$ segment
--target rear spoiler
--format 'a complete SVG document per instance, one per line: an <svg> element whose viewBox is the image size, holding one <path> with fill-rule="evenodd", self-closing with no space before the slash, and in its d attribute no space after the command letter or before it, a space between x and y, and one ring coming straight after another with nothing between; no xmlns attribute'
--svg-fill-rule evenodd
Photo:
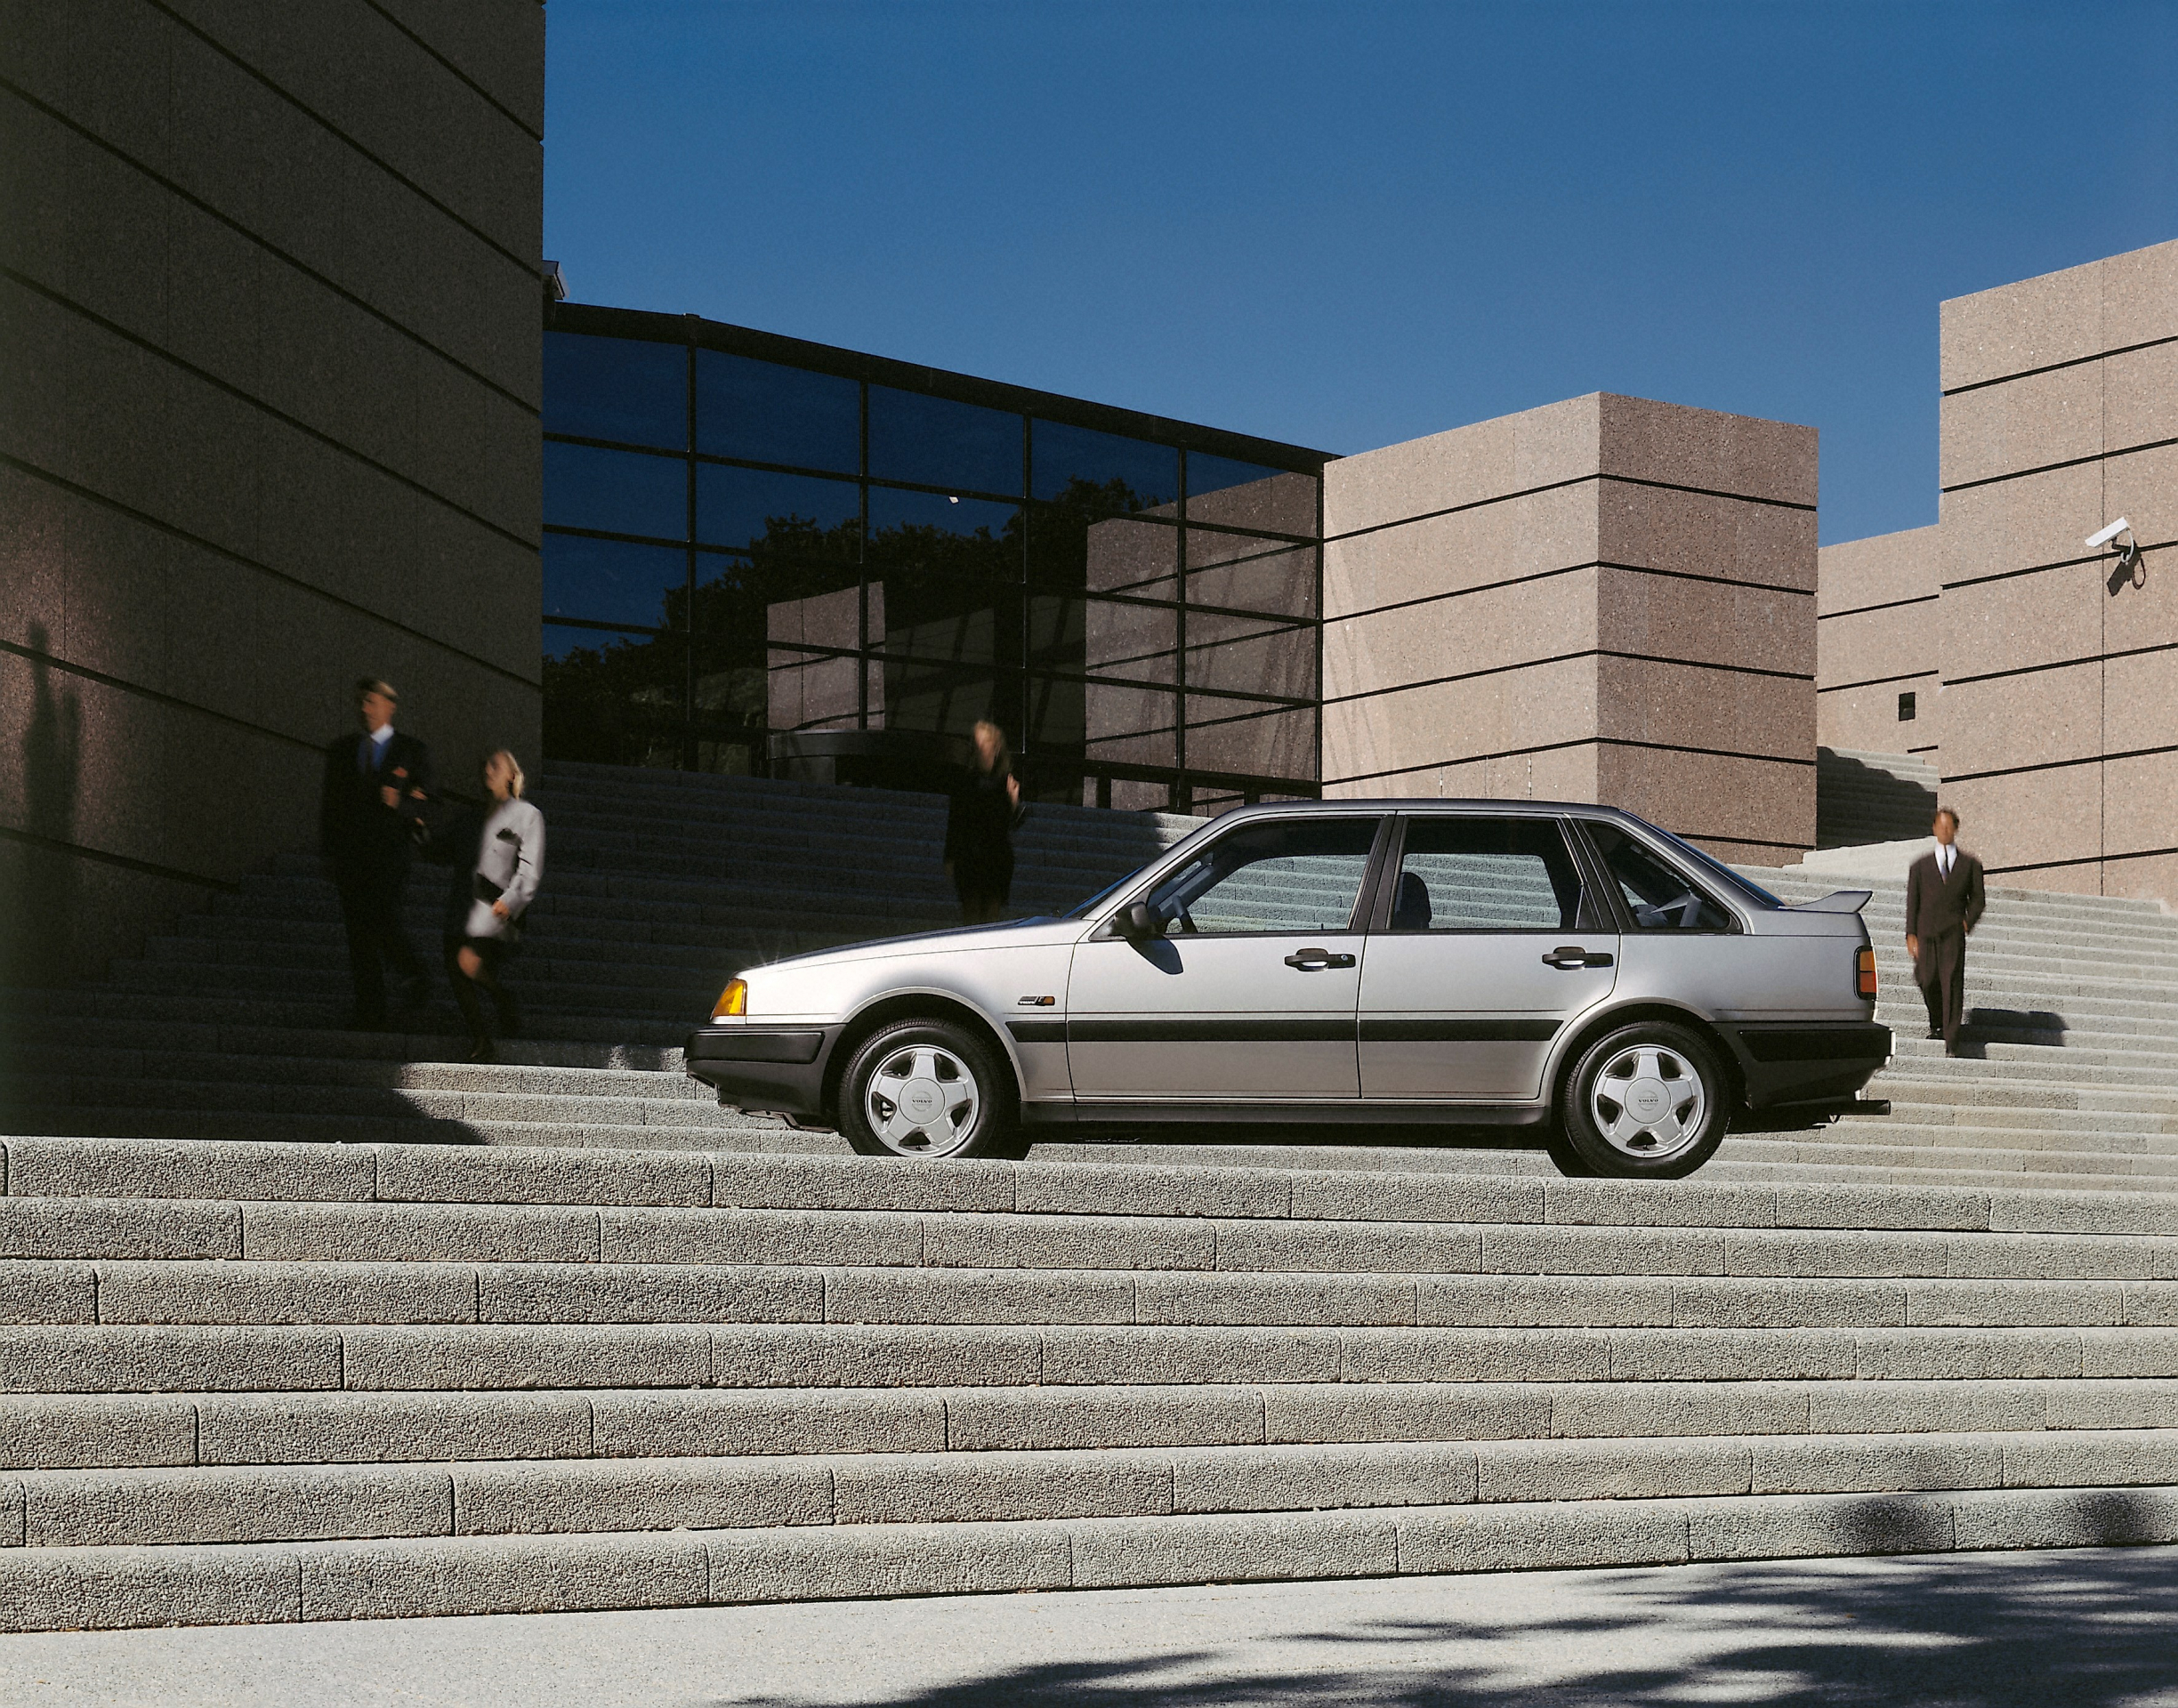
<svg viewBox="0 0 2178 1708"><path fill-rule="evenodd" d="M1813 913L1837 914L1859 914L1872 898L1873 892L1868 890L1837 890L1819 898L1795 905L1792 910Z"/></svg>

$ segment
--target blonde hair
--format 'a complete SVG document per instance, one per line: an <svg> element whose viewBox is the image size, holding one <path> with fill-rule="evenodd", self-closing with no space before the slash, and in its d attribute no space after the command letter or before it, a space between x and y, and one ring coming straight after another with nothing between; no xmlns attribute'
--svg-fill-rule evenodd
<svg viewBox="0 0 2178 1708"><path fill-rule="evenodd" d="M509 798L521 799L526 783L524 774L514 754L510 750L500 748L488 753L483 762L483 768L488 771L495 761L504 761L509 773Z"/></svg>
<svg viewBox="0 0 2178 1708"><path fill-rule="evenodd" d="M995 749L991 769L996 773L1010 770L1011 757L1009 745L1004 729L994 721L986 719L977 721L972 729L972 740L981 736L983 731L988 730L993 737Z"/></svg>

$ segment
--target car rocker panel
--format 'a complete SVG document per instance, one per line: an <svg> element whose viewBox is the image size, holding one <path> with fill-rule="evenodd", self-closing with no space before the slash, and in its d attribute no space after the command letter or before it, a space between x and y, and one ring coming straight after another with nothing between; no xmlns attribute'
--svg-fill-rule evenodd
<svg viewBox="0 0 2178 1708"><path fill-rule="evenodd" d="M838 1124L857 1148L904 1156L1004 1155L1023 1127L1103 1124L1345 1122L1544 1125L1561 1165L1575 1172L1672 1177L1700 1166L1734 1119L1819 1123L1852 1102L1891 1053L1890 1032L1874 1022L1874 960L1854 894L1791 908L1676 838L1609 808L1525 802L1355 802L1246 809L1223 816L1067 916L908 936L801 956L746 971L687 1044L687 1069L739 1107Z"/></svg>

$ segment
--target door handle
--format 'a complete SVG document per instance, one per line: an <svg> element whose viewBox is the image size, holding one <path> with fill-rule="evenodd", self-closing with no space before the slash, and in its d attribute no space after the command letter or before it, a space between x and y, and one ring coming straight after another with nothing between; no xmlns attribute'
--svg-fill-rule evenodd
<svg viewBox="0 0 2178 1708"><path fill-rule="evenodd" d="M1349 968L1356 965L1356 957L1351 954L1336 954L1315 947L1300 950L1285 957L1285 964L1300 971L1312 971Z"/></svg>
<svg viewBox="0 0 2178 1708"><path fill-rule="evenodd" d="M1601 952L1592 953L1576 946L1562 946L1541 956L1543 963L1559 970L1569 970L1585 967L1607 967L1615 963L1612 954Z"/></svg>

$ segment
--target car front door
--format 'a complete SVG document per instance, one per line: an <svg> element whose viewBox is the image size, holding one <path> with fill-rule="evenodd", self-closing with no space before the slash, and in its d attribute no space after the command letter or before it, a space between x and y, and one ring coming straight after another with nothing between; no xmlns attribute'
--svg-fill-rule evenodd
<svg viewBox="0 0 2178 1708"><path fill-rule="evenodd" d="M1379 887L1376 928L1369 939L1360 992L1359 1047L1364 1099L1522 1101L1541 1095L1543 1069L1558 1034L1613 990L1619 940L1601 898L1592 895L1561 823L1545 817L1414 814L1404 818L1393 842L1397 867Z"/></svg>
<svg viewBox="0 0 2178 1708"><path fill-rule="evenodd" d="M1379 814L1243 821L1158 882L1142 898L1156 930L1130 939L1108 927L1076 946L1068 989L1068 1056L1075 1093L1082 1100L1351 1100L1359 1091L1355 1027L1362 938L1357 906L1383 820Z"/></svg>

